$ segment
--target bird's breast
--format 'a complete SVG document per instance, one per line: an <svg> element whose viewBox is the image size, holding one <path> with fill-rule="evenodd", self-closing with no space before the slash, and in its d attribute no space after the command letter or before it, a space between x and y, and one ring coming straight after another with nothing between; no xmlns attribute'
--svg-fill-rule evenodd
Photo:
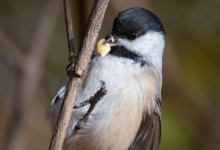
<svg viewBox="0 0 220 150"><path fill-rule="evenodd" d="M156 84L154 78L149 74L147 70L139 66L134 64L130 61L122 60L111 57L107 59L103 58L98 58L92 62L91 67L88 71L88 75L86 81L86 85L84 89L80 95L80 99L86 99L94 94L100 87L100 81L105 81L107 93L97 105L90 117L89 122L85 127L84 130L80 131L77 140L78 145L82 149L83 144L85 147L85 143L91 143L88 146L92 147L97 150L103 150L107 149L112 150L127 150L134 139L139 128L142 118L143 114L146 110L150 113L154 109L155 105L154 97L156 93L155 84ZM85 138L90 141L85 142ZM86 135L88 137L83 137Z"/></svg>

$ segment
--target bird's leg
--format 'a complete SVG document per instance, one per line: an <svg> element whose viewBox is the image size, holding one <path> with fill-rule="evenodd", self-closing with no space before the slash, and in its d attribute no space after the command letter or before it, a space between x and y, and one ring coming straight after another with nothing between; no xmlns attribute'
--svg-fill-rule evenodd
<svg viewBox="0 0 220 150"><path fill-rule="evenodd" d="M89 104L91 104L90 100L87 100L81 103L77 104L76 103L73 109L78 109L83 107Z"/></svg>
<svg viewBox="0 0 220 150"><path fill-rule="evenodd" d="M76 130L81 128L82 124L87 122L89 116L94 109L97 103L101 100L104 95L106 95L107 92L104 81L101 81L101 85L100 89L96 92L94 96L90 97L90 99L82 103L78 104L79 105L75 107L77 108L77 107L79 108L84 106L88 104L90 104L89 110L87 112L83 118L79 120L75 128Z"/></svg>
<svg viewBox="0 0 220 150"><path fill-rule="evenodd" d="M73 71L75 60L76 62L76 57L77 56L73 55L68 58L70 62L67 66L66 68L66 72L69 77Z"/></svg>

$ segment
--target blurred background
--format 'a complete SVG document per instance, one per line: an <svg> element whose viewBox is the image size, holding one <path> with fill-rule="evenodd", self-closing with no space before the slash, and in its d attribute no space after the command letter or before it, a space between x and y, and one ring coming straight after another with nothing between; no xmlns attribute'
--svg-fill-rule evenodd
<svg viewBox="0 0 220 150"><path fill-rule="evenodd" d="M100 33L99 39L106 36L110 31L114 17L121 11L129 7L140 6L148 9L157 14L163 23L166 30L166 48L164 53L163 70L162 113L162 138L160 150L220 150L220 50L220 0L114 0L110 0L103 24ZM58 88L66 78L65 68L68 63L68 54L66 33L62 0L1 0L0 3L0 149L5 150L39 150L48 149L52 133L49 122L47 119L47 109L54 94ZM88 17L94 1L92 0L71 0L73 15L75 42L78 49L83 37Z"/></svg>

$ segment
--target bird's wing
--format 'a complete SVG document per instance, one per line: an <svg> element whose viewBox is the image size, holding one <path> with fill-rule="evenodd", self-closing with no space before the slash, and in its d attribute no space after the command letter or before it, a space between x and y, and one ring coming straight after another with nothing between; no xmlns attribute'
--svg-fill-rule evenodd
<svg viewBox="0 0 220 150"><path fill-rule="evenodd" d="M55 96L54 97L51 102L51 106L57 104L55 103L60 103L63 99L65 93L69 80L68 78L62 85L58 91L57 92Z"/></svg>
<svg viewBox="0 0 220 150"><path fill-rule="evenodd" d="M157 101L157 107L158 107L156 111L150 115L146 115L142 121L140 127L133 143L130 147L129 150L157 150L159 146L161 137L161 127L160 112L157 111L160 111L160 101L161 100Z"/></svg>
<svg viewBox="0 0 220 150"><path fill-rule="evenodd" d="M64 95L66 91L67 85L68 87L69 78L67 79L66 80L59 89L54 97L51 102L51 107L54 105L62 104L62 103L64 96ZM98 55L96 50L94 51L93 52L91 60L97 56ZM89 68L91 64L89 63L88 68L87 66L87 70Z"/></svg>
<svg viewBox="0 0 220 150"><path fill-rule="evenodd" d="M48 117L51 121L52 125L52 127L55 127L55 125L57 121L57 119L59 115L60 110L63 100L64 95L67 87L68 81L70 79L67 79L60 88L57 92L56 94L52 100L48 110Z"/></svg>

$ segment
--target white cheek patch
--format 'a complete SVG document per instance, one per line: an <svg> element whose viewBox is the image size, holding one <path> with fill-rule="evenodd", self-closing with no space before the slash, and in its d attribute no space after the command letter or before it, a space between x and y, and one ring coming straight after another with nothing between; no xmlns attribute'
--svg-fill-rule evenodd
<svg viewBox="0 0 220 150"><path fill-rule="evenodd" d="M119 44L132 51L134 51L145 57L151 61L152 63L156 65L160 68L162 67L162 58L163 52L165 45L165 38L163 33L157 32L149 32L142 36L141 36L134 40L123 39L119 39Z"/></svg>
<svg viewBox="0 0 220 150"><path fill-rule="evenodd" d="M119 39L120 44L124 46L125 47L130 50L139 52L140 53L145 55L149 53L148 52L153 50L156 51L163 51L165 45L165 41L164 36L162 33L158 32L149 32L142 36L141 36L134 40L123 39Z"/></svg>

